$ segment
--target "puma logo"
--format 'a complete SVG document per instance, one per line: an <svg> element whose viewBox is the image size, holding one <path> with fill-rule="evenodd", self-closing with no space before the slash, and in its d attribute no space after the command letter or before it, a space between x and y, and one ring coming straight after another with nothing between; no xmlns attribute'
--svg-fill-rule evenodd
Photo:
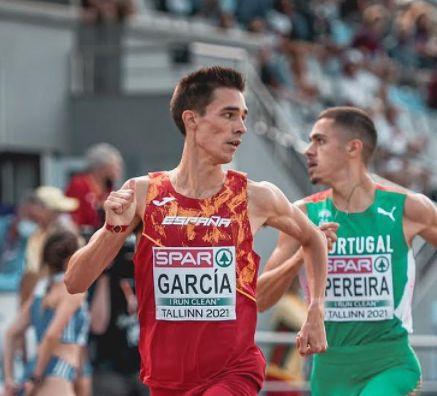
<svg viewBox="0 0 437 396"><path fill-rule="evenodd" d="M159 206L159 207L163 206L168 203L176 199L175 197L166 197L161 200L162 201L157 200L153 200L152 202L155 206Z"/></svg>
<svg viewBox="0 0 437 396"><path fill-rule="evenodd" d="M377 210L378 214L380 214L384 215L388 217L394 222L395 222L395 219L393 214L396 208L397 207L393 207L390 212L389 212L384 209L380 207L378 207Z"/></svg>

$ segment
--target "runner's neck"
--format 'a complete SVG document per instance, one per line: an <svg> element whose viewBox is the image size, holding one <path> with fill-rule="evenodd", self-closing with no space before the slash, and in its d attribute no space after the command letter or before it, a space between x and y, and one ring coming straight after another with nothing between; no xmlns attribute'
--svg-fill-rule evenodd
<svg viewBox="0 0 437 396"><path fill-rule="evenodd" d="M215 195L222 189L226 179L226 174L220 166L211 169L194 169L191 171L181 163L178 167L169 172L169 176L170 182L177 193L178 193L189 198L200 199L208 198Z"/></svg>
<svg viewBox="0 0 437 396"><path fill-rule="evenodd" d="M376 185L373 181L368 173L364 173L358 178L347 178L331 185L333 192L333 201L336 208L341 211L348 213L361 212L365 210L370 206L371 206L374 200Z"/></svg>

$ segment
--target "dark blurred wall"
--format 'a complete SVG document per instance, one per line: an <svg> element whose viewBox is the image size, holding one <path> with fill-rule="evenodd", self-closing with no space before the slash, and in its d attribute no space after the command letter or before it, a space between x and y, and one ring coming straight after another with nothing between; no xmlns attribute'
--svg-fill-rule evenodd
<svg viewBox="0 0 437 396"><path fill-rule="evenodd" d="M122 152L126 165L126 177L143 174L147 171L166 169L171 169L177 165L182 151L183 137L174 125L169 112L170 94L151 94L149 95L137 95L126 97L83 96L71 98L71 123L70 148L71 154L80 156L91 144L104 141L113 144Z"/></svg>

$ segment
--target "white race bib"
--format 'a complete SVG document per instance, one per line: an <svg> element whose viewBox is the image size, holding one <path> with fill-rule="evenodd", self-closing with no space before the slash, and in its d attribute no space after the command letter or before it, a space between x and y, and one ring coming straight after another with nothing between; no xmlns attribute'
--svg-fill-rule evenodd
<svg viewBox="0 0 437 396"><path fill-rule="evenodd" d="M224 247L153 247L153 266L154 290L157 320L180 321L223 321L236 319L236 272L235 249L234 245Z"/></svg>
<svg viewBox="0 0 437 396"><path fill-rule="evenodd" d="M370 254L357 256L328 256L328 275L325 304L325 321L377 321L393 319L394 308L392 269L391 254Z"/></svg>

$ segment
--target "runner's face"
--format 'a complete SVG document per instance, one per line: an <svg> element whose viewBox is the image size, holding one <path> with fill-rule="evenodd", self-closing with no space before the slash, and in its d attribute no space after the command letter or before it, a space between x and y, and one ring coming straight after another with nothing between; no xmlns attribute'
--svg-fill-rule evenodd
<svg viewBox="0 0 437 396"><path fill-rule="evenodd" d="M214 91L212 102L206 107L204 115L197 114L197 121L196 142L198 146L212 157L217 164L223 164L231 162L236 151L241 142L243 134L247 131L245 121L247 114L247 109L243 94L236 89L224 88L219 88Z"/></svg>
<svg viewBox="0 0 437 396"><path fill-rule="evenodd" d="M310 142L305 152L310 180L314 184L328 184L340 170L347 166L347 156L346 145L342 136L332 119L320 119L314 126L309 136Z"/></svg>

